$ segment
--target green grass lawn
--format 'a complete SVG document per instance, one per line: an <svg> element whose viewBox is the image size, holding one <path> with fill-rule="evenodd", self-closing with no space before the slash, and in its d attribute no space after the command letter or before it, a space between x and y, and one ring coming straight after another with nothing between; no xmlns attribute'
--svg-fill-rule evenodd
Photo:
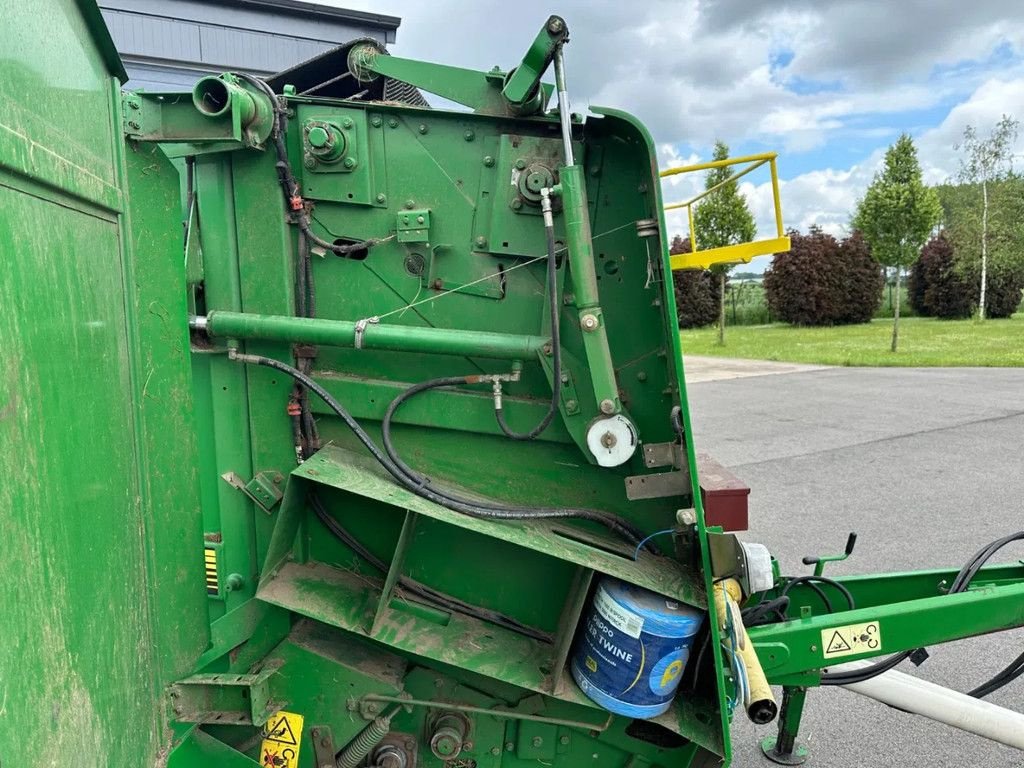
<svg viewBox="0 0 1024 768"><path fill-rule="evenodd" d="M868 324L825 328L799 328L781 324L727 327L725 346L717 345L717 329L709 328L680 332L684 354L705 355L849 366L1024 366L1024 313L1019 313L1009 320L990 320L980 323L973 320L950 321L927 318L901 318L899 352L890 352L892 320L875 320Z"/></svg>

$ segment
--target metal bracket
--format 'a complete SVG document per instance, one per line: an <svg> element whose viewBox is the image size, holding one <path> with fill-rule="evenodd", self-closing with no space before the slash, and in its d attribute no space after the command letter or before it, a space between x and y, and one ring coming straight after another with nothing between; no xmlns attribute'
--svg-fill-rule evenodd
<svg viewBox="0 0 1024 768"><path fill-rule="evenodd" d="M661 443L644 443L643 448L643 456L646 468L654 468L670 466L680 470L684 464L684 457L681 443L673 441Z"/></svg>
<svg viewBox="0 0 1024 768"><path fill-rule="evenodd" d="M283 497L284 476L280 473L275 471L258 472L248 484L234 472L228 471L221 476L223 480L233 487L240 491L268 514L273 510Z"/></svg>
<svg viewBox="0 0 1024 768"><path fill-rule="evenodd" d="M317 725L310 728L310 735L313 741L313 745L315 758L315 768L336 768L336 755L337 751L334 746L333 737L329 726L323 725Z"/></svg>
<svg viewBox="0 0 1024 768"><path fill-rule="evenodd" d="M174 718L177 722L190 723L210 723L261 726L285 703L271 700L270 679L277 671L280 665L268 665L257 674L197 674L176 682L170 686L169 695Z"/></svg>
<svg viewBox="0 0 1024 768"><path fill-rule="evenodd" d="M414 210L403 210L396 215L396 229L398 243L429 243L429 232L431 224L429 209L418 209Z"/></svg>
<svg viewBox="0 0 1024 768"><path fill-rule="evenodd" d="M626 496L630 500L637 500L691 495L690 473L684 469L670 472L631 476L627 477L625 481Z"/></svg>

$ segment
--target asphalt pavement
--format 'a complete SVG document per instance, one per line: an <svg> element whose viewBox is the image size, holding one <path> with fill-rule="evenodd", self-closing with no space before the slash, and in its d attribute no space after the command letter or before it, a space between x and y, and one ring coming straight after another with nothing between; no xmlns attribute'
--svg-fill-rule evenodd
<svg viewBox="0 0 1024 768"><path fill-rule="evenodd" d="M751 527L746 539L765 543L781 561L784 574L808 573L801 556L841 552L850 531L859 534L854 557L826 572L835 575L961 566L981 546L1024 525L1024 369L917 369L819 368L688 357L686 363L691 414L697 450L712 454L750 485ZM889 707L842 689L824 688L809 693L801 734L813 753L808 765L824 768L942 768L949 767L1024 768L1024 753ZM968 690L989 677L1024 650L1024 629L929 648L932 657L917 670L907 662L899 669L959 690ZM772 765L761 754L756 742L776 726L754 728L740 713L733 728L734 767L753 768ZM989 701L1024 712L1024 677L989 697ZM1024 545L1004 552L1003 563L1024 558Z"/></svg>

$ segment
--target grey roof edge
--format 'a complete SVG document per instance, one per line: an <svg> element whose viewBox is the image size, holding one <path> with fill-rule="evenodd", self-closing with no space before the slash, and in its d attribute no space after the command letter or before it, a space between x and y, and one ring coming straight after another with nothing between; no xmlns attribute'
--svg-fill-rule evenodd
<svg viewBox="0 0 1024 768"><path fill-rule="evenodd" d="M391 30L397 30L401 23L400 17L323 5L302 0L199 0L206 4L224 7L240 7L284 13L311 18L329 18L355 21Z"/></svg>

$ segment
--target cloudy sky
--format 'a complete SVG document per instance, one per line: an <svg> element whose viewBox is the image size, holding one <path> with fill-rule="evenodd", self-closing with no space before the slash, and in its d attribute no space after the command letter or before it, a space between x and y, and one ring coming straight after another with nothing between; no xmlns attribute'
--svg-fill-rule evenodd
<svg viewBox="0 0 1024 768"><path fill-rule="evenodd" d="M716 137L729 143L732 155L778 150L785 223L804 231L814 223L835 234L844 233L854 205L878 167L885 150L904 130L916 139L927 182L942 182L958 170L954 147L968 122L987 131L1004 112L1024 119L1024 3L1014 0L643 0L608 2L601 0L475 0L332 0L333 4L403 17L393 54L476 68L514 65L549 13L557 12L567 20L572 38L566 52L569 87L574 109L590 104L623 107L648 124L658 145L662 167L707 159ZM759 170L743 188L757 219L761 236L772 236L771 190ZM666 203L685 199L702 180L679 177L665 184ZM685 232L683 215L669 215L670 231Z"/></svg>

